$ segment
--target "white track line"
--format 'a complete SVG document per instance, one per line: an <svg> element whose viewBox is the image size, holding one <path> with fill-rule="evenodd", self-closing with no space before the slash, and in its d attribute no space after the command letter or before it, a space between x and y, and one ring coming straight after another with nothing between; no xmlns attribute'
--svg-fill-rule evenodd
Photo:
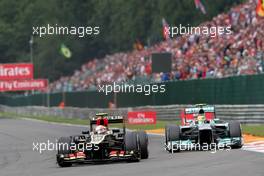
<svg viewBox="0 0 264 176"><path fill-rule="evenodd" d="M258 142L253 142L245 144L242 149L243 150L257 152L264 153L264 141L256 141Z"/></svg>

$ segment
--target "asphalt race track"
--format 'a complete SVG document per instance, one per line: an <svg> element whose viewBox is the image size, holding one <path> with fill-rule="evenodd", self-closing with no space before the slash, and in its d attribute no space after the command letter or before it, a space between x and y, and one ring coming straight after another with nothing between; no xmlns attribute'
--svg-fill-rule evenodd
<svg viewBox="0 0 264 176"><path fill-rule="evenodd" d="M137 163L126 163L96 164L88 164L78 165L68 168L61 168L57 166L55 158L56 151L46 151L41 154L37 151L33 151L33 142L47 142L47 140L54 141L61 136L68 136L74 134L79 134L85 127L59 125L27 120L4 119L0 119L0 176L76 176L100 176L104 175L109 176L183 176L198 176L202 175L209 176L237 176L264 176L264 154L240 150L224 151L219 151L214 154L207 152L185 152L170 154L162 149L162 136L150 135L150 158Z"/></svg>

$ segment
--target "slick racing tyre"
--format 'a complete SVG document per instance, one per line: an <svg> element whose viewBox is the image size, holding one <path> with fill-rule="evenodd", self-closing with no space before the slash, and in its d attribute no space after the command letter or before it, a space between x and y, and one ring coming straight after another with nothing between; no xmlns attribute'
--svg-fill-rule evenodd
<svg viewBox="0 0 264 176"><path fill-rule="evenodd" d="M141 159L147 159L149 155L148 146L148 137L145 131L139 131L137 132L138 136L140 145L141 155Z"/></svg>
<svg viewBox="0 0 264 176"><path fill-rule="evenodd" d="M180 127L177 125L167 125L165 128L165 142L166 146L168 146L170 141L179 141L180 139ZM172 149L168 149L168 148L166 149L170 152L172 152ZM178 152L181 150L176 150L176 152Z"/></svg>
<svg viewBox="0 0 264 176"><path fill-rule="evenodd" d="M60 155L67 155L71 153L70 149L71 141L71 137L61 137L60 139L59 137L58 144L58 149L57 162L60 167L69 167L73 164L71 163L69 163L65 162L63 158L60 158Z"/></svg>
<svg viewBox="0 0 264 176"><path fill-rule="evenodd" d="M241 138L242 136L241 128L240 123L241 122L234 121L232 122L230 122L229 125L229 132L230 138L239 138L237 137ZM241 148L242 146L242 141L239 142L241 143L231 146L233 148Z"/></svg>
<svg viewBox="0 0 264 176"><path fill-rule="evenodd" d="M180 127L177 125L167 125L165 128L165 135L166 143L168 143L168 141L176 141L180 140Z"/></svg>

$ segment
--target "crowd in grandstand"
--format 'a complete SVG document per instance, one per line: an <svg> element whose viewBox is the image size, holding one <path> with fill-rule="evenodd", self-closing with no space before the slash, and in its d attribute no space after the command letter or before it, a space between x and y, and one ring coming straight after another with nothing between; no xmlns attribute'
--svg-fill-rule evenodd
<svg viewBox="0 0 264 176"><path fill-rule="evenodd" d="M73 76L60 78L60 80L53 82L50 86L51 92L64 91L79 91L83 90L94 89L100 84L110 84L114 82L122 82L136 79L140 77L154 81L182 80L204 78L219 78L237 75L252 74L262 73L264 64L263 60L264 42L264 19L257 16L255 11L256 5L256 0L248 0L247 2L233 8L227 13L219 15L208 22L201 24L201 26L232 26L232 34L225 34L214 37L203 35L186 35L164 41L148 48L140 48L128 53L118 53L106 56L102 59L94 59L83 65L80 70L76 70ZM173 57L172 73L151 74L151 62L149 58L153 52L171 52Z"/></svg>

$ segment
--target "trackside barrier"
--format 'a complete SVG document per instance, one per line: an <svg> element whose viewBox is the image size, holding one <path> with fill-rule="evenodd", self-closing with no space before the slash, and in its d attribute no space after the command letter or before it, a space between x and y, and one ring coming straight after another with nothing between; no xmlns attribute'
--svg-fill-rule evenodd
<svg viewBox="0 0 264 176"><path fill-rule="evenodd" d="M56 107L63 101L67 106L83 108L89 107L90 108L107 108L111 102L116 102L117 107L136 107L149 105L154 106L159 106L181 104L195 104L205 102L209 104L230 105L235 105L237 104L242 105L257 104L261 105L264 104L264 74L254 75L236 76L217 79L204 79L180 81L170 81L156 84L164 84L167 91L163 92L151 93L149 96L142 92L119 92L115 94L113 92L107 95L103 92L97 90L70 92L65 92L46 94L37 94L25 96L26 95L7 95L0 94L0 104L8 106L47 106ZM135 84L132 82L128 84Z"/></svg>
<svg viewBox="0 0 264 176"><path fill-rule="evenodd" d="M113 115L121 115L126 116L128 111L147 111L149 110L157 112L157 120L179 120L180 112L184 107L188 107L190 105L177 105L155 106L143 106L131 108L119 108L115 109L95 108L83 108L65 107L63 110L59 108L55 107L48 108L46 107L34 106L16 107L12 107L0 105L0 112L4 112L13 113L19 115L23 115L46 116L52 116L56 117L56 116L68 118L74 118L87 119L92 116L99 112L106 112ZM221 119L229 121L234 120L240 121L242 123L264 123L264 104L260 104L256 105L215 105L216 111L216 116Z"/></svg>

